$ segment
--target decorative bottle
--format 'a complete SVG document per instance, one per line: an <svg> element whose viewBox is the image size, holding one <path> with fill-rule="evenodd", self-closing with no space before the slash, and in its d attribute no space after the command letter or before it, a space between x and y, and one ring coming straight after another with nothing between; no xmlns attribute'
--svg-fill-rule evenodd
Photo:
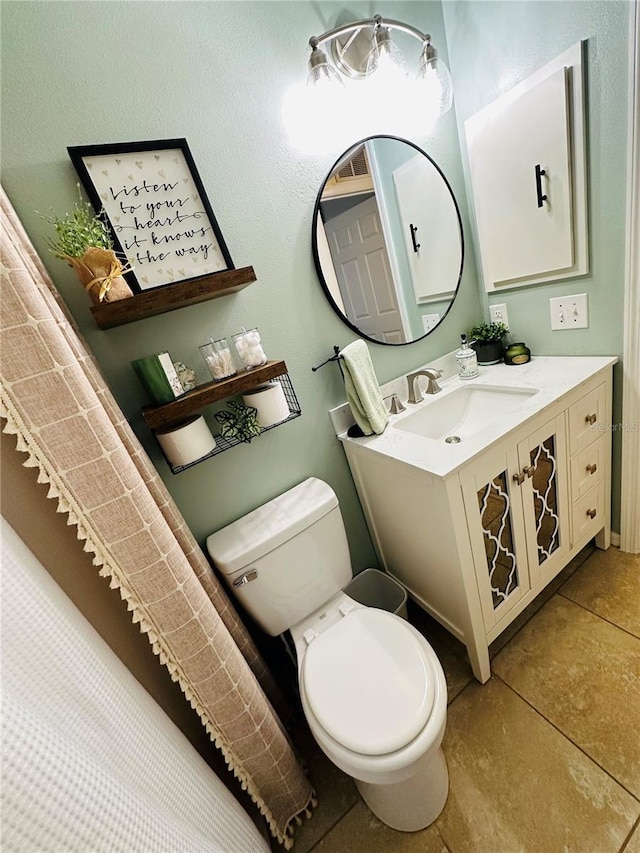
<svg viewBox="0 0 640 853"><path fill-rule="evenodd" d="M479 372L476 353L469 345L465 334L461 334L461 344L460 348L456 353L456 359L458 375L461 379L470 379L478 377Z"/></svg>

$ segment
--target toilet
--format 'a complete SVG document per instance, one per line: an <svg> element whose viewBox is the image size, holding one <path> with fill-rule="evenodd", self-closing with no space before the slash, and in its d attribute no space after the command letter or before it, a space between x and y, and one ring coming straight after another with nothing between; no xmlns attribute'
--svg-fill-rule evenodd
<svg viewBox="0 0 640 853"><path fill-rule="evenodd" d="M328 758L355 781L361 796L374 814L387 825L401 831L418 831L433 822L444 808L448 791L448 770L441 746L446 724L447 692L443 670L431 646L411 624L393 613L359 604L343 591L352 578L348 544L337 498L330 486L317 478L310 478L207 538L208 552L236 598L268 635L277 636L289 630L295 647L301 703L312 734Z"/></svg>

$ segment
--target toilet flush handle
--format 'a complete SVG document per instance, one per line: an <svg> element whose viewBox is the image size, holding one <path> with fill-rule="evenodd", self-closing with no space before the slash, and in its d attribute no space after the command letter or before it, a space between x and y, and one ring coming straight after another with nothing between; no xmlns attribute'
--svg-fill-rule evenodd
<svg viewBox="0 0 640 853"><path fill-rule="evenodd" d="M233 587L238 588L244 585L257 578L257 570L250 570L244 574L239 578L233 581Z"/></svg>

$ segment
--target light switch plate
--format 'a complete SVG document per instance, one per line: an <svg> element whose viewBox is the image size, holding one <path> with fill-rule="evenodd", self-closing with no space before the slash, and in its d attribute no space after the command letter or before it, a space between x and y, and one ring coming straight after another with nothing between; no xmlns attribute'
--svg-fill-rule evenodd
<svg viewBox="0 0 640 853"><path fill-rule="evenodd" d="M550 306L551 330L560 330L580 328L586 328L589 326L588 315L588 298L586 293L562 297L550 298Z"/></svg>
<svg viewBox="0 0 640 853"><path fill-rule="evenodd" d="M496 322L494 323L503 322L508 328L509 324L507 311L507 307L505 303L501 303L499 304L494 304L489 307L490 318L491 322Z"/></svg>

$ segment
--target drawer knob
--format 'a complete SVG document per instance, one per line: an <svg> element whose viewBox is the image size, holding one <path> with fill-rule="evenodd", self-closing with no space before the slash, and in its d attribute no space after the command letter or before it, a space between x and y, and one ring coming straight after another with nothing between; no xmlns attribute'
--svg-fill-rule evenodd
<svg viewBox="0 0 640 853"><path fill-rule="evenodd" d="M593 463L594 464L588 464L586 467L586 471L590 474L594 474L597 470L597 464Z"/></svg>
<svg viewBox="0 0 640 853"><path fill-rule="evenodd" d="M586 416L585 420L589 425L593 425L596 422L597 418L596 412Z"/></svg>
<svg viewBox="0 0 640 853"><path fill-rule="evenodd" d="M597 513L597 509L588 509L586 512L587 516L592 519L596 517Z"/></svg>

